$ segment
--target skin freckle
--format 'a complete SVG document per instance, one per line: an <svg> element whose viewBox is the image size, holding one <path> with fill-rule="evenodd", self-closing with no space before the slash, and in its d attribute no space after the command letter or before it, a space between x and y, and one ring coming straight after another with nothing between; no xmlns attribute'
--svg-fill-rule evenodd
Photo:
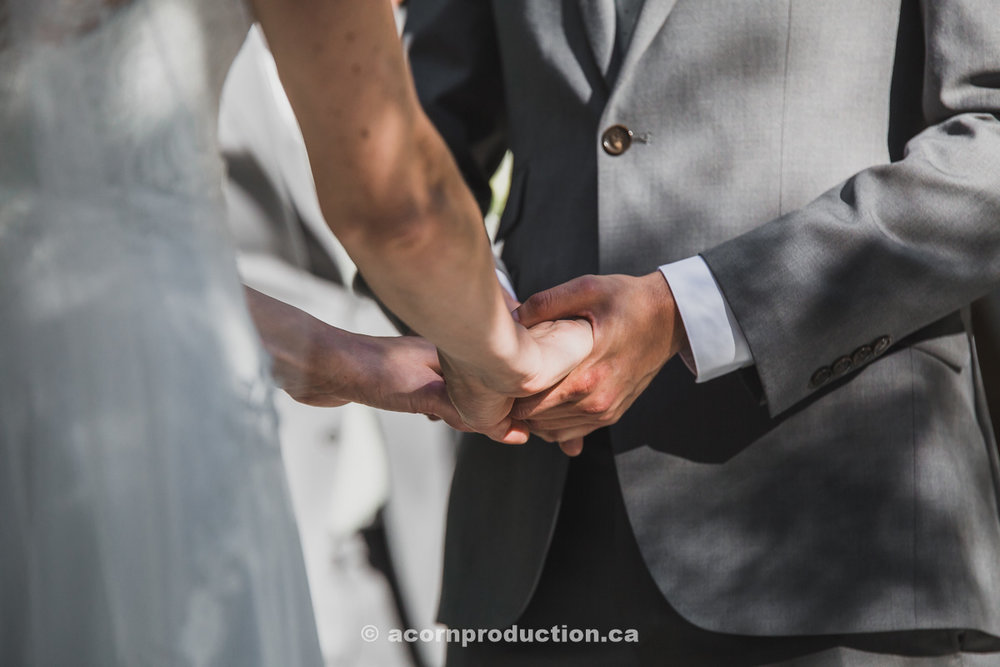
<svg viewBox="0 0 1000 667"><path fill-rule="evenodd" d="M363 127L360 132L360 135L362 139L368 139L370 136L370 131L367 127Z"/></svg>
<svg viewBox="0 0 1000 667"><path fill-rule="evenodd" d="M348 43L352 43L356 40L357 34L353 31L349 31L345 34L345 38Z"/></svg>
<svg viewBox="0 0 1000 667"><path fill-rule="evenodd" d="M352 64L351 69L352 74L356 75L360 75L362 70L360 64L356 63Z"/></svg>

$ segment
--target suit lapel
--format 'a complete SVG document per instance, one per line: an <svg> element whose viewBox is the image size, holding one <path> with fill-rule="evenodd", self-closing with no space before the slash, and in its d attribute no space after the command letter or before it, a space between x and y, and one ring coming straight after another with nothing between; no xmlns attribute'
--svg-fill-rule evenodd
<svg viewBox="0 0 1000 667"><path fill-rule="evenodd" d="M642 7L630 42L625 53L618 75L612 85L617 86L617 82L629 76L630 72L662 28L677 0L645 0ZM612 26L612 41L614 28Z"/></svg>
<svg viewBox="0 0 1000 667"><path fill-rule="evenodd" d="M578 0L585 34L594 56L595 62L602 76L606 77L613 55L616 25L615 9L614 0Z"/></svg>

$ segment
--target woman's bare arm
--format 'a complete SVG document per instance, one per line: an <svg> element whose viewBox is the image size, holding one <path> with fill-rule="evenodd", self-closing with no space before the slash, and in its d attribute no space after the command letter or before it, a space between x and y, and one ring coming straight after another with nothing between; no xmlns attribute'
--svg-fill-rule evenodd
<svg viewBox="0 0 1000 667"><path fill-rule="evenodd" d="M381 0L252 0L278 66L278 70L305 137L322 210L328 222L376 294L411 327L439 347L445 368L463 388L463 397L452 394L460 405L471 394L462 416L479 428L496 419L505 404L497 395L526 395L546 388L567 373L591 348L589 325L568 321L534 334L512 321L495 276L489 244L477 207L445 145L420 108L399 41L389 3Z"/></svg>

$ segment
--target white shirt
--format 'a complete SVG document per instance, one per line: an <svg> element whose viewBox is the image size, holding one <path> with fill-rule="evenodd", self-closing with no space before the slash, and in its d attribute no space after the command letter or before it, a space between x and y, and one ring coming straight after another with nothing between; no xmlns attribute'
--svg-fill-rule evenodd
<svg viewBox="0 0 1000 667"><path fill-rule="evenodd" d="M709 268L700 256L695 256L659 267L670 288L686 331L691 349L690 357L682 352L682 358L695 375L697 382L703 382L753 364L753 360L745 337Z"/></svg>

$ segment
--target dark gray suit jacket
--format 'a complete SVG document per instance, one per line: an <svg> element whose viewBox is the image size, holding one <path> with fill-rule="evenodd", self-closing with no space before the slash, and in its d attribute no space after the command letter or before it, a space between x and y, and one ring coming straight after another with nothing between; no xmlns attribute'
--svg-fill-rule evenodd
<svg viewBox="0 0 1000 667"><path fill-rule="evenodd" d="M681 614L699 626L735 634L810 634L930 628L973 628L1000 636L1000 531L997 458L967 324L966 305L997 284L1000 271L1000 3L993 0L847 0L816 4L781 0L647 0L628 48L616 62L612 0L412 0L409 23L410 55L421 98L481 198L486 177L502 149L509 146L515 159L511 198L500 227L505 262L522 297L585 273L644 274L662 263L701 253L738 319L754 357L755 368L698 385L679 361L671 361L611 433L620 482L640 549L662 593ZM549 445L508 448L477 441L462 449L453 485L441 619L458 627L503 625L515 621L537 581L560 500L567 462ZM617 157L602 150L601 133L617 123L632 130L632 145Z"/></svg>

